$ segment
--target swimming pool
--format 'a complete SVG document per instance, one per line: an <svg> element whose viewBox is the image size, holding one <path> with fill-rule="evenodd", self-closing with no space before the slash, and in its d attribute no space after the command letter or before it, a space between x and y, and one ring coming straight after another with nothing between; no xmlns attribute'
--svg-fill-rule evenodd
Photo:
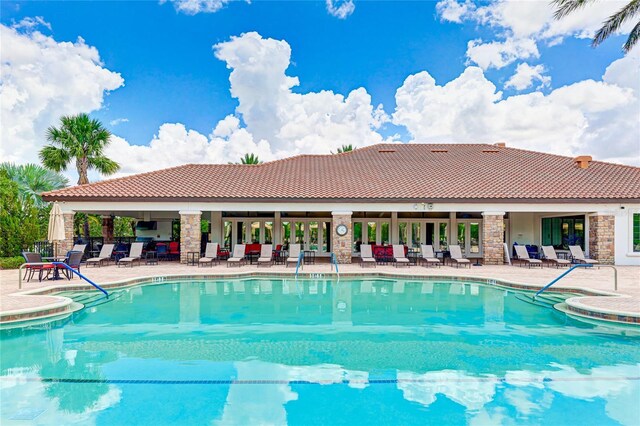
<svg viewBox="0 0 640 426"><path fill-rule="evenodd" d="M241 424L486 424L638 424L640 417L640 338L609 329L576 322L550 307L535 305L522 294L472 283L384 280L300 281L273 279L247 279L138 286L116 292L108 303L86 308L65 320L1 332L0 422L24 424Z"/></svg>

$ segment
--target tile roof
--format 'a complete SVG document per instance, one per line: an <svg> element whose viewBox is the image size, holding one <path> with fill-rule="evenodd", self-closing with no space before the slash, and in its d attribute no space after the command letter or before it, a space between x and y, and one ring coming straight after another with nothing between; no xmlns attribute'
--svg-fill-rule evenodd
<svg viewBox="0 0 640 426"><path fill-rule="evenodd" d="M257 165L191 164L44 193L44 200L73 201L131 201L135 200L162 201L314 201L370 200L391 201L426 200L478 202L483 201L594 201L617 200L640 201L640 168L597 161L592 161L587 169L579 168L573 158L486 144L382 144L358 149L352 152L332 155L302 155Z"/></svg>

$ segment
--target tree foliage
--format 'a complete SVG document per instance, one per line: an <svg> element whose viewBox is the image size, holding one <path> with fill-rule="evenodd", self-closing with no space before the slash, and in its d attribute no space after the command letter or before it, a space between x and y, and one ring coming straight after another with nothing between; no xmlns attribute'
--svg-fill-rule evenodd
<svg viewBox="0 0 640 426"><path fill-rule="evenodd" d="M37 210L32 204L29 198L23 203L20 199L20 194L19 185L10 178L5 170L0 170L0 204L2 207L0 210L0 257L8 257L19 256L22 251L30 247L37 240L39 228L37 220Z"/></svg>
<svg viewBox="0 0 640 426"><path fill-rule="evenodd" d="M240 164L251 165L255 165L260 164L263 162L259 160L258 156L252 153L246 153L240 160Z"/></svg>
<svg viewBox="0 0 640 426"><path fill-rule="evenodd" d="M18 165L6 162L0 164L0 170L4 170L9 178L15 182L18 186L20 200L23 205L29 199L35 208L44 208L48 204L42 200L41 193L63 188L68 185L68 179L60 174L36 164L30 164Z"/></svg>
<svg viewBox="0 0 640 426"><path fill-rule="evenodd" d="M337 154L349 152L354 151L356 148L351 144L347 144L349 145L343 145L339 148L338 148L336 152ZM333 155L333 152L332 153Z"/></svg>

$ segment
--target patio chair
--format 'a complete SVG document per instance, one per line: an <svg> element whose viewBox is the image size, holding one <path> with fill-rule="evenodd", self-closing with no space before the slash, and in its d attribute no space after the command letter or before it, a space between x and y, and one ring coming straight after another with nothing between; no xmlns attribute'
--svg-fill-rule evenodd
<svg viewBox="0 0 640 426"><path fill-rule="evenodd" d="M207 264L211 267L214 262L219 262L218 255L218 249L219 243L214 243L208 242L206 245L205 253L204 257L200 258L198 262L199 267Z"/></svg>
<svg viewBox="0 0 640 426"><path fill-rule="evenodd" d="M57 266L62 270L69 281L73 278L73 272L69 268L73 269L79 273L82 259L84 255L84 252L78 251L71 251L68 256L64 263L67 263L68 269L61 265Z"/></svg>
<svg viewBox="0 0 640 426"><path fill-rule="evenodd" d="M396 267L401 264L403 265L410 266L410 262L408 258L405 255L404 245L396 244L398 245L393 245L393 250L394 266L397 266Z"/></svg>
<svg viewBox="0 0 640 426"><path fill-rule="evenodd" d="M578 263L592 264L599 264L598 260L586 258L585 254L580 246L569 246L569 249L571 253L571 255L574 261Z"/></svg>
<svg viewBox="0 0 640 426"><path fill-rule="evenodd" d="M524 263L528 264L529 268L533 266L538 266L542 267L542 261L539 259L533 259L529 257L529 253L526 246L518 245L520 246L515 246L517 258L521 267Z"/></svg>
<svg viewBox="0 0 640 426"><path fill-rule="evenodd" d="M122 258L118 260L117 265L120 266L126 266L128 263L132 268L135 261L140 265L143 247L143 242L135 242L131 244L131 248L128 257Z"/></svg>
<svg viewBox="0 0 640 426"><path fill-rule="evenodd" d="M455 262L457 268L461 265L468 265L470 269L471 267L471 263L469 259L463 257L461 249L459 245L450 245L449 247L450 257L451 261Z"/></svg>
<svg viewBox="0 0 640 426"><path fill-rule="evenodd" d="M421 245L421 253L422 257L421 258L422 262L424 262L427 267L432 264L436 266L441 266L441 261L435 255L432 245Z"/></svg>
<svg viewBox="0 0 640 426"><path fill-rule="evenodd" d="M361 259L360 266L363 267L366 265L371 265L376 268L376 261L372 253L372 249L371 245L367 244L361 244L360 247Z"/></svg>
<svg viewBox="0 0 640 426"><path fill-rule="evenodd" d="M25 266L25 276L22 278L30 281L37 270L38 276L39 281L42 281L43 277L46 279L53 268L54 270L54 265L50 264L44 265L37 265ZM43 263L42 257L39 253L31 252L22 252L22 255L26 263Z"/></svg>
<svg viewBox="0 0 640 426"><path fill-rule="evenodd" d="M70 251L76 252L80 252L84 255L87 245L88 244L75 244L71 250Z"/></svg>
<svg viewBox="0 0 640 426"><path fill-rule="evenodd" d="M157 257L159 261L166 260L168 259L168 246L164 243L157 243L156 246L156 251Z"/></svg>
<svg viewBox="0 0 640 426"><path fill-rule="evenodd" d="M257 260L257 264L258 268L261 264L265 264L269 266L270 266L274 263L273 262L272 258L273 250L272 251L273 245L271 244L263 244L261 247L260 257Z"/></svg>
<svg viewBox="0 0 640 426"><path fill-rule="evenodd" d="M233 250L233 255L227 259L227 267L233 264L237 264L239 266L242 264L246 263L245 250L245 244L236 244Z"/></svg>
<svg viewBox="0 0 640 426"><path fill-rule="evenodd" d="M168 257L171 259L180 259L180 246L178 242L174 241L173 241L169 243L168 253Z"/></svg>
<svg viewBox="0 0 640 426"><path fill-rule="evenodd" d="M300 255L301 245L302 244L290 244L289 250L289 254L286 260L285 261L285 267L289 267L288 266L289 263L293 263L297 265L298 259Z"/></svg>
<svg viewBox="0 0 640 426"><path fill-rule="evenodd" d="M98 257L91 258L86 260L87 267L90 265L98 266L98 267L102 266L103 262L107 262L108 263L111 259L112 254L115 246L114 244L104 244L101 249Z"/></svg>
<svg viewBox="0 0 640 426"><path fill-rule="evenodd" d="M572 263L568 260L564 259L558 259L557 255L553 246L541 246L545 259L545 260L549 261L549 266L551 263L555 263L556 267L563 266L568 266Z"/></svg>

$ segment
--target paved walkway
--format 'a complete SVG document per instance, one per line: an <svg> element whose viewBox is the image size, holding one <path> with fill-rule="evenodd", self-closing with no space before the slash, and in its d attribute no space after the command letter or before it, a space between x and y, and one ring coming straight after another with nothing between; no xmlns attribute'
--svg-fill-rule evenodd
<svg viewBox="0 0 640 426"><path fill-rule="evenodd" d="M440 268L417 266L399 268L379 265L375 268L362 268L358 263L347 265L340 265L340 274L390 273L411 276L474 277L501 280L515 283L542 287L567 269L551 268L535 269L513 266L474 266L470 269L445 266ZM208 274L233 275L258 271L265 273L285 272L293 274L295 268L276 265L269 268L250 265L239 267L227 267L224 261L221 265L202 268L180 264L176 262L168 262L157 265L143 265L130 268L119 268L113 265L100 268L82 268L81 272L100 285L134 278L177 275L201 275ZM23 282L23 290L18 290L18 270L0 270L0 314L4 315L10 312L35 309L50 309L60 305L62 298L52 295L43 295L55 289L72 289L75 284L81 284L80 279L40 282L33 280L29 282ZM618 266L618 294L632 297L584 297L580 299L580 307L586 309L592 308L596 311L622 313L640 316L640 267ZM614 292L614 271L610 268L574 270L553 288L577 288L610 292ZM310 273L330 273L330 266L327 262L314 265L305 265L300 277L308 277ZM15 294L25 292L40 294L27 296Z"/></svg>

